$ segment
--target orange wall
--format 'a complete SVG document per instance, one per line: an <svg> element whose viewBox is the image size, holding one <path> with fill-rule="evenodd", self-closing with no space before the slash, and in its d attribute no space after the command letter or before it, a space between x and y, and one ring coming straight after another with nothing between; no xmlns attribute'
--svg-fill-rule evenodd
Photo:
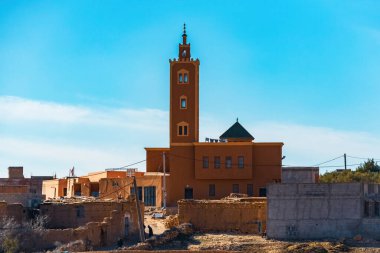
<svg viewBox="0 0 380 253"><path fill-rule="evenodd" d="M170 173L170 159L169 161L170 149L168 148L145 148L146 152L146 171L149 172L163 172L163 157L162 153L165 152L166 154L165 165L167 174L169 171Z"/></svg>
<svg viewBox="0 0 380 253"><path fill-rule="evenodd" d="M188 143L197 142L199 138L199 88L199 60L195 61L172 61L170 64L170 119L170 143L182 143L186 142ZM177 124L183 121L189 123L188 136L177 136ZM178 84L178 72L182 69L188 71L189 78L188 83ZM184 95L187 97L187 109L180 109L180 97Z"/></svg>
<svg viewBox="0 0 380 253"><path fill-rule="evenodd" d="M252 143L195 143L195 175L196 179L252 179L252 167L253 169L252 160ZM231 156L232 160L232 168L226 168L225 159L227 156ZM214 168L214 157L219 155L220 159L220 169ZM238 156L244 156L244 168L238 168ZM209 168L203 168L203 157L206 156L209 158Z"/></svg>
<svg viewBox="0 0 380 253"><path fill-rule="evenodd" d="M267 184L281 179L282 148L283 143L207 143L197 143L193 144L180 144L171 146L170 156L171 172L168 181L168 205L175 206L177 201L184 198L185 187L189 187L193 188L193 195L194 199L219 199L228 196L232 191L233 184L238 184L240 193L247 193L247 184L253 184L253 188L254 196L259 196L259 188L265 188ZM226 169L224 165L224 160L221 156L221 169L215 169L211 158L208 170L202 168L202 157L205 153L210 156L218 155L222 156L229 155L233 156L233 169ZM237 168L237 156L241 154L245 156L245 166L242 170ZM215 184L215 196L209 196L209 184ZM240 177L239 173L247 175L247 177Z"/></svg>

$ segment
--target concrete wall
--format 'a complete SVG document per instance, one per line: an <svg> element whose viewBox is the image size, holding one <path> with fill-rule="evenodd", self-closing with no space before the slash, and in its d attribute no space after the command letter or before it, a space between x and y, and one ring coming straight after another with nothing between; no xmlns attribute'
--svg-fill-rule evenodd
<svg viewBox="0 0 380 253"><path fill-rule="evenodd" d="M363 214L363 185L359 183L344 183L340 184L269 184L267 197L268 205L267 234L269 238L282 239L308 239L331 238L352 237L359 233Z"/></svg>
<svg viewBox="0 0 380 253"><path fill-rule="evenodd" d="M266 211L266 201L262 198L258 198L257 201L249 201L251 200L241 201L213 200L182 200L178 201L178 215L179 223L192 223L195 229L205 231L239 231L245 233L259 233L265 231Z"/></svg>
<svg viewBox="0 0 380 253"><path fill-rule="evenodd" d="M281 182L284 183L317 183L319 180L319 167L283 167L282 169Z"/></svg>

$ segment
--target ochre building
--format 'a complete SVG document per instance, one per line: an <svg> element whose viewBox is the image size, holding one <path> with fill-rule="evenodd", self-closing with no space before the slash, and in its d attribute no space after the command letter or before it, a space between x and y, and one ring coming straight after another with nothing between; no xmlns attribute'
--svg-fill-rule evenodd
<svg viewBox="0 0 380 253"><path fill-rule="evenodd" d="M191 58L190 43L187 43L187 36L185 28L177 59L170 60L170 148L146 148L147 172L164 172L164 156L165 158L165 172L170 174L170 178L166 179L167 206L175 206L179 199L219 199L227 196L231 193L243 193L249 196L266 196L266 184L281 181L282 153L283 142L254 142L254 138L238 121L217 139L208 139L204 142L199 142L199 74L200 60Z"/></svg>

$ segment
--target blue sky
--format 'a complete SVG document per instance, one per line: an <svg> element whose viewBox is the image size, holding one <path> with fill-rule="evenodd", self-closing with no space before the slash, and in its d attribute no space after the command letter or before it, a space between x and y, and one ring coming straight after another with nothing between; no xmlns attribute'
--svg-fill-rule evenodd
<svg viewBox="0 0 380 253"><path fill-rule="evenodd" d="M380 157L380 118L376 116L380 108L379 97L380 89L380 1L112 1L0 1L0 143L0 176L6 176L6 167L13 165L23 165L27 175L50 174L66 175L70 167L75 166L78 174L125 165L145 158L144 146L168 146L169 72L168 58L177 57L183 22L187 23L188 38L192 47L192 57L200 59L200 109L201 137L217 137L238 118L258 141L284 141L285 165L313 165L345 153L361 157ZM349 163L354 164L362 161L350 159Z"/></svg>

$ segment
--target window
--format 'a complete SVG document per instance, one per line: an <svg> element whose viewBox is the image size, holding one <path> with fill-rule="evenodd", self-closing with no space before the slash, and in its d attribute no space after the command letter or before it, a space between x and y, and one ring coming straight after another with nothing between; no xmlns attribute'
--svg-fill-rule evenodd
<svg viewBox="0 0 380 253"><path fill-rule="evenodd" d="M209 157L207 156L203 156L203 168L209 168Z"/></svg>
<svg viewBox="0 0 380 253"><path fill-rule="evenodd" d="M259 197L266 197L266 188L260 188L259 191Z"/></svg>
<svg viewBox="0 0 380 253"><path fill-rule="evenodd" d="M228 168L232 168L232 157L231 156L227 156L225 162L225 167Z"/></svg>
<svg viewBox="0 0 380 253"><path fill-rule="evenodd" d="M181 96L180 99L180 109L186 109L187 107L187 100L186 96Z"/></svg>
<svg viewBox="0 0 380 253"><path fill-rule="evenodd" d="M253 197L253 184L247 184L247 194L249 197Z"/></svg>
<svg viewBox="0 0 380 253"><path fill-rule="evenodd" d="M214 168L219 169L221 164L220 156L215 156L214 159Z"/></svg>
<svg viewBox="0 0 380 253"><path fill-rule="evenodd" d="M188 136L188 123L184 122L179 123L177 124L178 132L177 131L178 136Z"/></svg>
<svg viewBox="0 0 380 253"><path fill-rule="evenodd" d="M233 184L232 187L232 192L235 193L239 193L239 184Z"/></svg>
<svg viewBox="0 0 380 253"><path fill-rule="evenodd" d="M209 187L209 195L210 197L214 197L215 195L215 184L210 184Z"/></svg>
<svg viewBox="0 0 380 253"><path fill-rule="evenodd" d="M244 168L244 156L238 156L238 168Z"/></svg>
<svg viewBox="0 0 380 253"><path fill-rule="evenodd" d="M184 83L188 83L188 75L186 72L184 75Z"/></svg>
<svg viewBox="0 0 380 253"><path fill-rule="evenodd" d="M180 84L185 84L189 82L189 73L186 69L182 69L177 72L178 78L177 83Z"/></svg>

